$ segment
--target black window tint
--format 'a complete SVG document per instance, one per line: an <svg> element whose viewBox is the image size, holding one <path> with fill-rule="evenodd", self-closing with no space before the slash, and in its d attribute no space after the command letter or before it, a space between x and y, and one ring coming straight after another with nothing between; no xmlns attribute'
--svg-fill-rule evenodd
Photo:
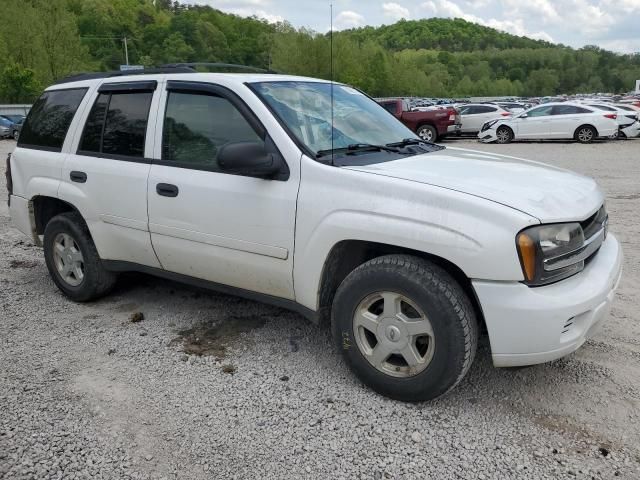
<svg viewBox="0 0 640 480"><path fill-rule="evenodd" d="M81 141L79 150L83 151L135 157L143 157L148 116L153 92L110 92L100 94L97 99L87 120Z"/></svg>
<svg viewBox="0 0 640 480"><path fill-rule="evenodd" d="M388 111L393 114L395 114L397 109L397 104L394 102L388 102L386 103L381 103L382 106Z"/></svg>
<svg viewBox="0 0 640 480"><path fill-rule="evenodd" d="M79 149L82 151L95 152L101 152L102 134L106 110L109 99L109 94L100 94L93 107L87 120L84 130Z"/></svg>
<svg viewBox="0 0 640 480"><path fill-rule="evenodd" d="M75 113L87 90L85 87L81 89L74 89L51 91L45 92L34 104L22 129L20 136L19 146L41 148L56 151L60 151Z"/></svg>
<svg viewBox="0 0 640 480"><path fill-rule="evenodd" d="M485 113L496 112L497 110L497 108L496 107L484 106L479 106L475 108L477 109L476 113Z"/></svg>
<svg viewBox="0 0 640 480"><path fill-rule="evenodd" d="M144 148L148 115L153 92L138 92L136 93L113 93L109 103L104 130L102 153L140 157L144 157Z"/></svg>
<svg viewBox="0 0 640 480"><path fill-rule="evenodd" d="M218 170L217 155L219 148L228 143L237 142L263 142L240 112L225 98L211 95L171 92L168 98L164 122L163 134L162 159L181 163L210 168L214 170Z"/></svg>

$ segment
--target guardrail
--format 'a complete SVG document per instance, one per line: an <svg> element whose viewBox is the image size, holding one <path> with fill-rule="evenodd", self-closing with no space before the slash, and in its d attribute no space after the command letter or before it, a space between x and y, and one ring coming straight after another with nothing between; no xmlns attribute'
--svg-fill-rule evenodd
<svg viewBox="0 0 640 480"><path fill-rule="evenodd" d="M28 104L0 104L0 115L27 115L32 105Z"/></svg>

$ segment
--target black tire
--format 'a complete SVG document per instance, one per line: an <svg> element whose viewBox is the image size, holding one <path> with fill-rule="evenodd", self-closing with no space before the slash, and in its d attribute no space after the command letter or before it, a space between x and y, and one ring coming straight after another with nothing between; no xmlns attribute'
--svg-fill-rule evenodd
<svg viewBox="0 0 640 480"><path fill-rule="evenodd" d="M19 137L19 132L18 130L14 130L12 136L15 141L18 141Z"/></svg>
<svg viewBox="0 0 640 480"><path fill-rule="evenodd" d="M506 144L511 143L514 137L513 131L508 127L502 126L497 129L496 134L497 139L496 143L502 144Z"/></svg>
<svg viewBox="0 0 640 480"><path fill-rule="evenodd" d="M62 292L73 301L80 302L85 302L97 299L108 293L113 287L117 278L116 274L106 270L103 266L100 258L85 222L81 215L75 212L68 212L53 217L45 227L44 236L44 252L46 264L53 281ZM65 234L71 237L82 254L83 260L83 277L80 285L72 286L63 279L56 265L53 252L55 239L60 234Z"/></svg>
<svg viewBox="0 0 640 480"><path fill-rule="evenodd" d="M423 140L429 142L436 142L438 138L438 134L436 129L430 125L422 125L416 130L416 134Z"/></svg>
<svg viewBox="0 0 640 480"><path fill-rule="evenodd" d="M593 126L587 125L583 125L578 127L574 133L574 139L580 143L587 144L592 143L596 139L598 134L596 130Z"/></svg>
<svg viewBox="0 0 640 480"><path fill-rule="evenodd" d="M434 399L453 389L463 378L472 364L477 349L478 328L473 307L469 299L460 286L445 270L426 260L406 255L386 255L367 262L350 273L338 288L332 307L332 332L336 346L341 350L345 361L360 380L378 393L394 399L412 402ZM412 376L401 378L386 374L375 367L367 360L357 343L353 320L357 308L370 294L384 291L392 291L408 298L425 313L433 329L435 346L433 354L425 369Z"/></svg>

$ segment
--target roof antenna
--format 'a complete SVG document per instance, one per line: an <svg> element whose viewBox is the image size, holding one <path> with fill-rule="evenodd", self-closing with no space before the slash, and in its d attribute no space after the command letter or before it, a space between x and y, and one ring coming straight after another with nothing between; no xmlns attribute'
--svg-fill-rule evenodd
<svg viewBox="0 0 640 480"><path fill-rule="evenodd" d="M331 112L331 163L334 167L334 76L333 53L333 4L330 4L330 17L331 15L330 24L330 80Z"/></svg>

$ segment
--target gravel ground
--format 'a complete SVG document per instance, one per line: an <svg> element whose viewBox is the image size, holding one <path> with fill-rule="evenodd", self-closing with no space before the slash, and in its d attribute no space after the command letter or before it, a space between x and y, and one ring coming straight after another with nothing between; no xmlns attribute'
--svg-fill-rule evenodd
<svg viewBox="0 0 640 480"><path fill-rule="evenodd" d="M124 275L112 295L93 304L74 304L64 298L49 279L41 252L9 225L4 185L0 189L0 478L112 479L298 478L571 479L640 478L640 290L640 256L638 210L640 203L640 139L585 146L568 143L483 145L467 140L447 143L551 162L596 177L607 194L612 228L625 247L625 272L610 319L598 336L569 358L521 370L496 369L491 366L487 339L483 337L475 363L464 381L451 394L430 403L405 404L382 398L357 383L331 348L328 331L312 326L291 312L142 275ZM4 140L0 144L1 161L16 144Z"/></svg>

